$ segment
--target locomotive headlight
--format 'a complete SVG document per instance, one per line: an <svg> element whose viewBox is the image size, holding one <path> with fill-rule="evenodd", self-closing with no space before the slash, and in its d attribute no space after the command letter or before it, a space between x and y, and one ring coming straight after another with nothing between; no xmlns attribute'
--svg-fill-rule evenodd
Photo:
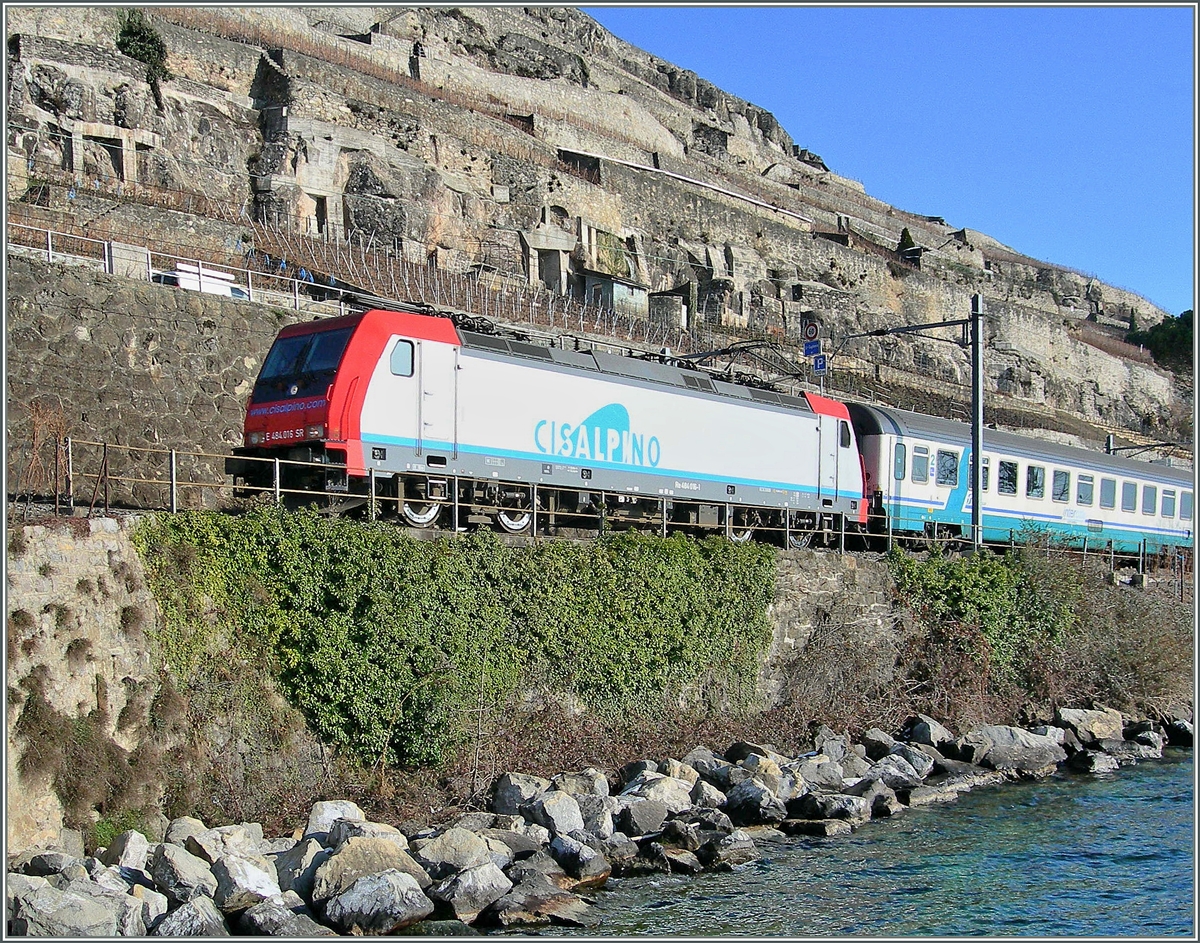
<svg viewBox="0 0 1200 943"><path fill-rule="evenodd" d="M261 444L263 440L263 432L250 432L247 438L248 444L252 446L256 446Z"/></svg>
<svg viewBox="0 0 1200 943"><path fill-rule="evenodd" d="M314 439L324 438L326 425L320 422L319 424L308 425L305 430L307 438Z"/></svg>

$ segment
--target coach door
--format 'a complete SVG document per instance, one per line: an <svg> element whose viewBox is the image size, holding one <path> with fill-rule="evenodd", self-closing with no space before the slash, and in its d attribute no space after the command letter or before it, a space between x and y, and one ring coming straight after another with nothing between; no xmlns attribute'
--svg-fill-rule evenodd
<svg viewBox="0 0 1200 943"><path fill-rule="evenodd" d="M426 340L418 341L419 382L420 394L418 405L418 451L446 452L451 458L457 458L457 425L456 416L458 347L448 344Z"/></svg>
<svg viewBox="0 0 1200 943"><path fill-rule="evenodd" d="M824 415L819 417L819 445L820 455L819 478L819 496L822 508L831 507L836 502L838 483L839 440L839 420L835 417Z"/></svg>

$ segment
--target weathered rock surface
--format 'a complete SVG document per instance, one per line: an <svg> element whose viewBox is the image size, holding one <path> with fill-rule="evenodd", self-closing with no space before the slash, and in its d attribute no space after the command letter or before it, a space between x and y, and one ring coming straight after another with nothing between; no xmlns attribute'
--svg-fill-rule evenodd
<svg viewBox="0 0 1200 943"><path fill-rule="evenodd" d="M333 924L346 932L380 935L394 933L429 916L435 909L434 904L422 891L416 880L409 874L393 869L372 873L359 877L343 890L329 899L325 907L325 916Z"/></svg>

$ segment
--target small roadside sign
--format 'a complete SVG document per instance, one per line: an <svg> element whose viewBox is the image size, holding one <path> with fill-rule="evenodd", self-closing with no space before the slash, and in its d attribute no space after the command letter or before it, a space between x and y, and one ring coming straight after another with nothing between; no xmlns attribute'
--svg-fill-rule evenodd
<svg viewBox="0 0 1200 943"><path fill-rule="evenodd" d="M813 320L805 319L802 323L802 338L806 341L810 341L818 339L819 335L819 323Z"/></svg>
<svg viewBox="0 0 1200 943"><path fill-rule="evenodd" d="M821 340L813 340L811 341L805 341L803 351L804 357L814 357L821 354Z"/></svg>
<svg viewBox="0 0 1200 943"><path fill-rule="evenodd" d="M813 364L813 370L816 375L825 375L828 369L827 356L823 354L821 354L814 357Z"/></svg>

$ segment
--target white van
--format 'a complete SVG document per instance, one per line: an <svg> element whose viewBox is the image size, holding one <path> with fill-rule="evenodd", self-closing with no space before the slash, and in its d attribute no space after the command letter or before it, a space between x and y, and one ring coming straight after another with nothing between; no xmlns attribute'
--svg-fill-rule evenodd
<svg viewBox="0 0 1200 943"><path fill-rule="evenodd" d="M151 277L151 282L243 300L250 300L249 292L233 283L235 278L232 274L193 264L180 262L175 270L167 272L154 272Z"/></svg>

